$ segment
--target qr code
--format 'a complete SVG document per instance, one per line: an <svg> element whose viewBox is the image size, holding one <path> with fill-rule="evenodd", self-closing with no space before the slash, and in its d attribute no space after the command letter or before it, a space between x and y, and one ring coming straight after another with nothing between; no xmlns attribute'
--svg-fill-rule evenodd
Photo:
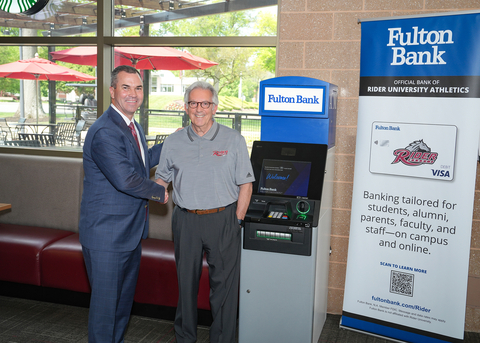
<svg viewBox="0 0 480 343"><path fill-rule="evenodd" d="M391 272L390 287L390 292L402 295L413 297L414 279L414 275L412 274L404 273L392 270Z"/></svg>

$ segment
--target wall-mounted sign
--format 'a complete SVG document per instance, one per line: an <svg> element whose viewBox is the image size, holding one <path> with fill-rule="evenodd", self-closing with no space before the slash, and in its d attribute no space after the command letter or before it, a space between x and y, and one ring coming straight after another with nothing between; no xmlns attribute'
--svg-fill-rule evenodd
<svg viewBox="0 0 480 343"><path fill-rule="evenodd" d="M0 0L0 9L7 12L11 13L18 14L32 15L41 11L47 4L50 0Z"/></svg>

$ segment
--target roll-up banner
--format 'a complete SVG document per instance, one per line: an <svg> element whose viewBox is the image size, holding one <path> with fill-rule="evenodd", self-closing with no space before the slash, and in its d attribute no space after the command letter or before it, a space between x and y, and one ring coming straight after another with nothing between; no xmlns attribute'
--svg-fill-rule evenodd
<svg viewBox="0 0 480 343"><path fill-rule="evenodd" d="M480 16L477 11L416 17L382 19L362 21L359 113L358 118L353 197L344 301L341 326L406 342L458 342L463 340L472 219L480 126Z"/></svg>

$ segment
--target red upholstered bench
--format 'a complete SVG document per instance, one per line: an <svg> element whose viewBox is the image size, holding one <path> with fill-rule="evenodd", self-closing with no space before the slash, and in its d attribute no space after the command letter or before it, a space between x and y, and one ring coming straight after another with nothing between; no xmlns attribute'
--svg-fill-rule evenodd
<svg viewBox="0 0 480 343"><path fill-rule="evenodd" d="M89 293L90 289L78 233L62 230L10 224L0 224L0 280L46 287ZM140 271L134 300L138 303L176 307L178 300L178 287L176 269L174 257L174 245L172 241L148 238L142 242L142 253ZM210 291L208 273L208 266L204 257L203 268L198 297L198 308L204 310L210 310L209 297Z"/></svg>
<svg viewBox="0 0 480 343"><path fill-rule="evenodd" d="M81 246L78 233L75 233L46 246L42 253L41 266L41 286L70 290L87 293L91 291L86 270Z"/></svg>
<svg viewBox="0 0 480 343"><path fill-rule="evenodd" d="M56 241L73 234L73 232L62 230L10 224L0 223L0 280L21 283L37 285L41 285L41 251L48 245Z"/></svg>
<svg viewBox="0 0 480 343"><path fill-rule="evenodd" d="M149 238L142 242L142 255L139 275L134 300L139 303L154 304L164 306L176 307L178 300L178 286L175 262L174 257L174 245L173 241L154 239ZM202 275L200 281L198 300L197 305L199 309L210 310L209 297L210 289L208 273L208 265L204 257Z"/></svg>

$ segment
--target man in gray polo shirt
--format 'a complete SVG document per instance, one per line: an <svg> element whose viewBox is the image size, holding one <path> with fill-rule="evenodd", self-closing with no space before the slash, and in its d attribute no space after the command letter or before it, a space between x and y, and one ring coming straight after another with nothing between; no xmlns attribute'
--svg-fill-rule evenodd
<svg viewBox="0 0 480 343"><path fill-rule="evenodd" d="M219 124L213 119L218 105L218 96L214 88L207 82L199 81L191 85L185 92L185 110L191 121L191 125L170 135L164 142L162 152L155 176L157 182L166 187L171 181L173 186L172 199L176 205L172 217L172 223L179 288L179 298L175 321L176 338L179 343L196 342L197 332L197 297L202 265L203 252L206 252L210 279L210 301L213 319L210 331L210 341L214 343L230 343L235 341L239 277L239 261L241 246L241 225L247 210L252 192L253 172L244 138L236 131Z"/></svg>

